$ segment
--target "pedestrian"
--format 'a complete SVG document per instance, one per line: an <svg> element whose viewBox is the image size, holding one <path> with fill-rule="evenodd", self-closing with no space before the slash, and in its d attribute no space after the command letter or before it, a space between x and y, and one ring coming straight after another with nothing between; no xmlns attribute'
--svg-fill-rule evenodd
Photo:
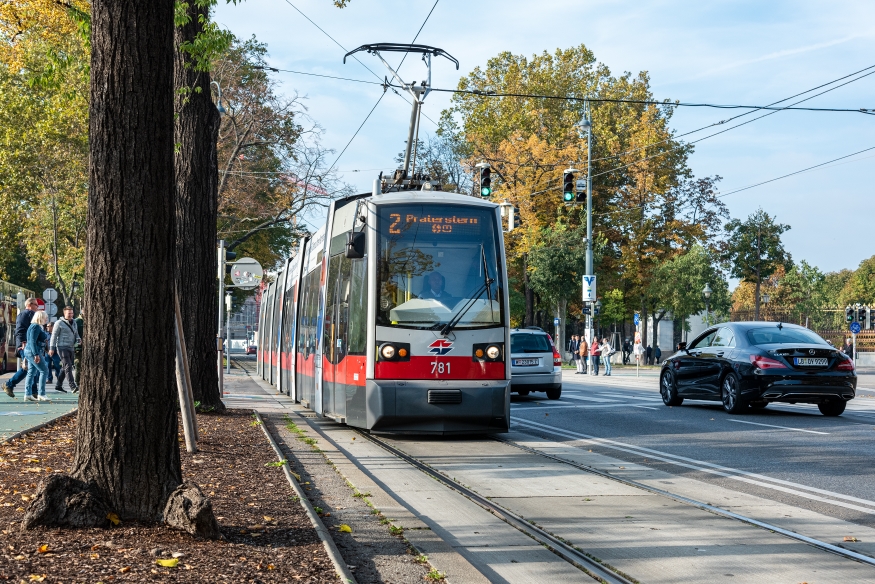
<svg viewBox="0 0 875 584"><path fill-rule="evenodd" d="M589 346L585 338L581 336L579 339L579 345L578 354L580 358L581 369L579 373L582 374L586 374L588 369L588 350Z"/></svg>
<svg viewBox="0 0 875 584"><path fill-rule="evenodd" d="M601 347L596 337L590 345L590 359L593 375L598 376L600 356L601 356Z"/></svg>
<svg viewBox="0 0 875 584"><path fill-rule="evenodd" d="M62 372L61 365L61 361L59 355L52 355L50 351L47 358L48 373L49 371L47 383L52 384L55 377L59 378ZM46 327L46 332L49 338L51 338L53 327L53 323L49 322ZM45 350L49 352L48 340L47 338Z"/></svg>
<svg viewBox="0 0 875 584"><path fill-rule="evenodd" d="M632 352L632 347L629 338L625 338L622 348L623 353L622 356L622 361L625 366L629 363L630 356Z"/></svg>
<svg viewBox="0 0 875 584"><path fill-rule="evenodd" d="M841 351L847 355L853 360L854 359L853 350L853 340L850 338L848 338L842 348Z"/></svg>
<svg viewBox="0 0 875 584"><path fill-rule="evenodd" d="M580 343L578 335L572 335L571 340L569 344L569 350L572 355L572 360L575 365L576 370L576 374L580 374L582 367L581 358L578 352L579 351Z"/></svg>
<svg viewBox="0 0 875 584"><path fill-rule="evenodd" d="M79 316L74 320L80 340L75 349L74 357L75 379L74 379L77 389L80 384L81 368L82 354L82 340L84 337L84 308L80 308Z"/></svg>
<svg viewBox="0 0 875 584"><path fill-rule="evenodd" d="M604 356L603 360L605 367L605 371L604 376L610 376L612 367L610 358L615 352L607 338L603 338L601 349L602 355Z"/></svg>
<svg viewBox="0 0 875 584"><path fill-rule="evenodd" d="M4 390L7 395L14 398L14 388L21 380L26 378L27 374L27 361L24 356L23 351L27 341L27 332L37 308L37 302L35 298L28 298L25 302L25 309L19 313L16 320L15 337L16 351L21 364L20 368L9 381L4 384ZM29 388L26 384L25 389L25 393L29 393Z"/></svg>
<svg viewBox="0 0 875 584"><path fill-rule="evenodd" d="M646 348L646 355L645 364L650 365L652 364L652 347L648 344Z"/></svg>
<svg viewBox="0 0 875 584"><path fill-rule="evenodd" d="M659 365L660 363L662 352L658 344L654 351L655 361L656 359L656 364Z"/></svg>
<svg viewBox="0 0 875 584"><path fill-rule="evenodd" d="M59 374L56 390L66 393L62 386L65 377L73 393L77 393L79 388L74 375L75 348L82 342L73 318L73 306L65 306L63 313L63 319L56 322L51 337L49 355L54 356L59 356L64 368Z"/></svg>
<svg viewBox="0 0 875 584"><path fill-rule="evenodd" d="M33 396L30 392L25 395L25 401L49 401L45 394L45 388L48 375L48 366L45 351L45 344L48 336L43 328L47 320L45 311L36 311L27 330L27 339L24 353L28 363L28 370L25 384L26 388L31 387L34 378L38 376L38 396Z"/></svg>
<svg viewBox="0 0 875 584"><path fill-rule="evenodd" d="M641 365L645 351L643 346L641 342L636 342L633 348L633 352L636 360L636 365Z"/></svg>

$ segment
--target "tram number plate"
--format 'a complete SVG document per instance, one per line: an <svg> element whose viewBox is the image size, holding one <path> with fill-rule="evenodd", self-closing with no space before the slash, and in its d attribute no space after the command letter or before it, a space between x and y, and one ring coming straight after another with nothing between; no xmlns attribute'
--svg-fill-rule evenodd
<svg viewBox="0 0 875 584"><path fill-rule="evenodd" d="M541 361L537 358L530 358L528 359L512 359L512 366L538 366Z"/></svg>
<svg viewBox="0 0 875 584"><path fill-rule="evenodd" d="M794 365L799 366L827 366L828 362L828 358L794 358Z"/></svg>
<svg viewBox="0 0 875 584"><path fill-rule="evenodd" d="M437 361L430 363L432 368L430 373L440 375L447 374L447 375L451 374L451 362L441 362Z"/></svg>

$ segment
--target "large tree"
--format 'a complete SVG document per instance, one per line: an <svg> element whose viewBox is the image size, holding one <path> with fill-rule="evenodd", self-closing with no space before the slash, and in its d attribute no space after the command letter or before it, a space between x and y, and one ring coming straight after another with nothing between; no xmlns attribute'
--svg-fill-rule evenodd
<svg viewBox="0 0 875 584"><path fill-rule="evenodd" d="M173 0L130 2L123 0L96 0L92 6L92 39L90 115L90 163L85 298L86 315L81 396L79 402L76 449L72 466L72 476L94 483L109 505L123 519L154 521L160 519L169 494L181 481L174 374L173 314L175 225L173 70Z"/></svg>
<svg viewBox="0 0 875 584"><path fill-rule="evenodd" d="M780 235L790 229L789 225L777 223L774 218L760 208L745 220L734 219L726 224L727 240L723 258L729 264L731 276L754 283L754 301L755 321L760 319L760 290L763 279L772 275L781 266L787 267L791 266L791 256L785 251Z"/></svg>

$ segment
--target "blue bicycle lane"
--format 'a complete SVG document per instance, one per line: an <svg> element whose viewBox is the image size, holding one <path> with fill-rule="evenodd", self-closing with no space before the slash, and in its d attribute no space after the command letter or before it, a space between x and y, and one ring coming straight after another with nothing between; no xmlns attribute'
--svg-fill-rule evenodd
<svg viewBox="0 0 875 584"><path fill-rule="evenodd" d="M53 384L47 384L46 396L51 401L39 402L24 401L24 381L15 386L15 398L10 398L0 389L0 443L20 432L48 422L74 410L78 407L78 394L64 393L56 391ZM0 383L4 384L13 374L0 375ZM65 382L65 390L69 386Z"/></svg>

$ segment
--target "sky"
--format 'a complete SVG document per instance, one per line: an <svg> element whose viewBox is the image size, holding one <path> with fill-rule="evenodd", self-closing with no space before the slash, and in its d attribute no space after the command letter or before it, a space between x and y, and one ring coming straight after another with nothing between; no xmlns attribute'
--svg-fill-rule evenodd
<svg viewBox="0 0 875 584"><path fill-rule="evenodd" d="M875 3L870 0L675 1L565 0L466 0L351 0L347 8L337 9L331 0L248 0L238 4L220 4L213 18L240 38L254 37L268 45L268 63L276 68L374 81L388 73L376 57L362 53L343 64L344 48L350 50L369 42L411 42L431 9L435 7L416 42L441 47L460 61L459 71L444 58L433 61L432 86L455 89L459 78L504 50L523 56L584 44L616 75L648 71L654 98L724 104L766 105L875 64ZM745 218L760 207L791 228L782 238L794 261L804 260L826 272L855 267L874 254L875 149L827 166L724 197L733 217ZM784 111L697 144L688 164L696 177L721 175L720 192L727 193L875 146L875 116L858 113ZM277 72L281 93L303 96L309 114L324 130L323 145L341 154L336 165L345 180L360 191L369 191L380 169L392 170L395 156L404 148L411 106L395 94L387 94L350 144L350 140L382 94L380 86ZM875 109L875 73L799 106ZM738 111L678 107L670 124L680 134L724 119ZM449 104L449 94L430 93L422 112L434 121ZM405 81L423 80L426 69L420 59L410 56L399 71ZM420 134L433 132L436 126L424 117ZM401 54L387 53L387 61L396 66Z"/></svg>

